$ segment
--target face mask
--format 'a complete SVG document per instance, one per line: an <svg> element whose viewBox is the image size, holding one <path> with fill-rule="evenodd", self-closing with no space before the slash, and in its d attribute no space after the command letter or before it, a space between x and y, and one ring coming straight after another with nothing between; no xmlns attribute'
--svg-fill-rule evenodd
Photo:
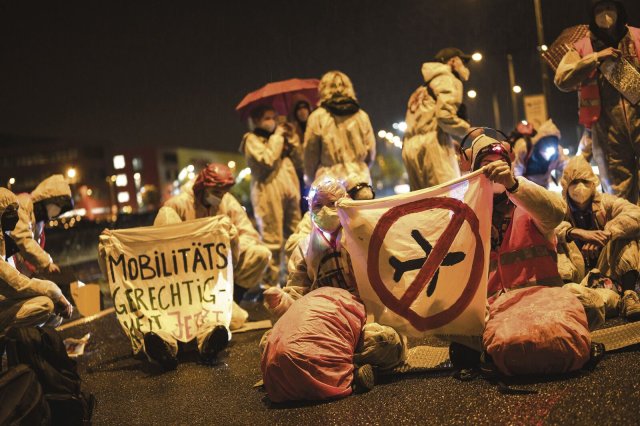
<svg viewBox="0 0 640 426"><path fill-rule="evenodd" d="M312 219L315 224L322 230L329 233L332 233L339 229L340 225L339 217L337 213L337 209L324 206L319 212L312 214Z"/></svg>
<svg viewBox="0 0 640 426"><path fill-rule="evenodd" d="M57 205L53 204L48 204L44 207L46 207L47 215L49 219L51 219L57 217L61 212L61 207Z"/></svg>
<svg viewBox="0 0 640 426"><path fill-rule="evenodd" d="M593 193L592 189L583 183L574 184L570 185L568 191L570 198L574 201L579 204L583 204L587 202L592 197Z"/></svg>
<svg viewBox="0 0 640 426"><path fill-rule="evenodd" d="M204 201L205 204L209 207L216 209L220 204L222 200L222 199L212 194L205 194Z"/></svg>
<svg viewBox="0 0 640 426"><path fill-rule="evenodd" d="M263 124L261 127L265 130L270 133L272 133L275 131L276 125L275 121L272 120L268 122Z"/></svg>
<svg viewBox="0 0 640 426"><path fill-rule="evenodd" d="M470 76L470 71L466 66L462 65L461 64L458 68L457 66L456 72L462 81L463 81L467 82Z"/></svg>
<svg viewBox="0 0 640 426"><path fill-rule="evenodd" d="M617 18L617 12L612 10L607 10L601 12L595 16L595 21L598 27L605 29L610 29L615 25Z"/></svg>

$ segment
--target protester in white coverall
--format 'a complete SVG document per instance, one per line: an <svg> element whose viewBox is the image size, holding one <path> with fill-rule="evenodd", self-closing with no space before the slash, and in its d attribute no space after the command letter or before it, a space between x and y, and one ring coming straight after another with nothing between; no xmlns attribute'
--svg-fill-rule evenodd
<svg viewBox="0 0 640 426"><path fill-rule="evenodd" d="M356 173L352 173L341 182L350 198L357 200L369 200L375 198L375 193L367 177ZM311 212L305 213L295 231L287 240L285 246L285 250L287 265L291 255L298 245L298 243L311 233L312 227Z"/></svg>
<svg viewBox="0 0 640 426"><path fill-rule="evenodd" d="M301 144L291 125L286 124L276 125L276 113L271 107L257 106L250 114L255 127L253 131L245 134L239 149L244 155L251 170L251 200L258 228L263 242L271 251L271 259L265 279L267 285L279 285L282 256L285 241L294 231L300 220L300 192L295 168L301 166Z"/></svg>
<svg viewBox="0 0 640 426"><path fill-rule="evenodd" d="M70 317L73 310L72 306L63 295L59 287L54 282L24 276L6 260L19 249L10 237L10 233L18 223L19 207L17 197L8 189L0 188L0 220L2 228L0 235L0 332L4 332L9 326L34 326L47 325L58 326L61 320L60 315L66 318Z"/></svg>
<svg viewBox="0 0 640 426"><path fill-rule="evenodd" d="M333 178L325 176L314 182L309 194L309 205L313 226L311 234L299 243L289 263L289 275L287 284L283 289L276 287L266 290L264 294L266 307L278 318L298 299L316 288L328 286L345 289L357 295L357 290L348 253L341 243L342 229L335 204L338 199L347 196L347 192L340 182ZM353 362L359 366L370 365L380 369L391 369L406 359L406 339L402 337L392 328L375 323L370 323L365 325ZM356 377L365 375L368 369L356 373Z"/></svg>
<svg viewBox="0 0 640 426"><path fill-rule="evenodd" d="M591 129L593 144L593 154L606 190L635 204L639 202L640 183L639 179L640 167L640 106L633 104L607 80L602 71L605 67L622 60L628 61L636 70L640 70L640 28L635 28L627 25L627 15L623 4L618 1L605 0L595 2L592 9L588 35L572 45L561 61L555 73L555 84L562 91L579 91L579 111L580 123Z"/></svg>
<svg viewBox="0 0 640 426"><path fill-rule="evenodd" d="M164 209L173 209L183 221L218 215L228 216L237 230L239 242L237 253L233 253L234 283L234 300L240 302L245 291L257 285L262 278L271 255L269 249L260 241L260 237L243 208L233 195L228 192L235 182L232 172L225 164L211 163L199 173L192 187L186 186L182 193L166 201L157 216L162 217Z"/></svg>
<svg viewBox="0 0 640 426"><path fill-rule="evenodd" d="M559 143L561 136L560 131L550 118L536 129L531 126L531 133L527 132L522 128L524 134L519 134L513 147L514 155L513 171L515 176L522 176L535 183L545 188L549 188L552 180L552 172L555 172L556 183L558 183L568 159L563 151L563 147Z"/></svg>
<svg viewBox="0 0 640 426"><path fill-rule="evenodd" d="M270 251L260 243L260 238L242 207L234 197L228 192L235 182L232 172L225 164L210 163L197 176L192 186L185 186L182 193L168 200L158 213L153 226L157 226L213 216L224 216L229 217L233 226L233 235L230 235L234 274L234 299L240 301L245 290L254 286L260 281L270 257ZM230 328L214 323L207 323L200 327L196 338L198 349L203 359L209 361L215 359L218 353L226 347L231 337L231 331L242 326L248 317L248 313L237 305L234 300ZM144 352L150 360L157 363L166 370L175 369L177 364L178 342L169 333L158 331L144 334Z"/></svg>
<svg viewBox="0 0 640 426"><path fill-rule="evenodd" d="M304 166L305 182L309 185L317 178L325 174L329 174L333 176L346 176L353 172L367 177L370 182L369 168L375 159L375 137L369 117L365 111L360 108L352 83L347 75L338 71L330 71L323 75L318 88L320 99L319 107L309 115L304 141Z"/></svg>
<svg viewBox="0 0 640 426"><path fill-rule="evenodd" d="M619 283L623 291L621 311L626 318L632 320L640 319L640 301L635 290L640 273L640 207L613 195L599 193L596 189L600 183L590 165L579 155L572 159L565 170L562 180L563 194L568 206L564 220L556 229L559 245L566 248L559 258L559 269L565 280L577 283L581 282L586 271L596 267L603 275L611 277Z"/></svg>
<svg viewBox="0 0 640 426"><path fill-rule="evenodd" d="M44 230L46 222L72 209L73 206L70 187L62 175L53 175L44 180L29 194L18 194L19 210L19 221L11 235L20 251L16 258L16 265L21 272L30 275L37 271L52 273L60 272L59 267L53 262L51 257L44 249Z"/></svg>
<svg viewBox="0 0 640 426"><path fill-rule="evenodd" d="M426 188L460 177L460 173L453 139L461 140L469 130L470 126L461 108L463 97L463 82L468 80L470 72L465 64L471 58L457 48L446 48L437 53L434 62L424 63L422 67L423 85L416 89L409 99L405 121L407 125L402 151L402 157L408 174L411 191Z"/></svg>

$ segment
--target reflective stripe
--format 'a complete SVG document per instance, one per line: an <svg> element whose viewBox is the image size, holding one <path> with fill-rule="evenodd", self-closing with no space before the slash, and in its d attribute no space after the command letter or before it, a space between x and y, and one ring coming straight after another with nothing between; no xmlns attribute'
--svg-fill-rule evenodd
<svg viewBox="0 0 640 426"><path fill-rule="evenodd" d="M552 259L556 259L556 252L544 246L533 246L506 253L503 253L500 257L502 267L516 262L523 261L530 259L550 256Z"/></svg>

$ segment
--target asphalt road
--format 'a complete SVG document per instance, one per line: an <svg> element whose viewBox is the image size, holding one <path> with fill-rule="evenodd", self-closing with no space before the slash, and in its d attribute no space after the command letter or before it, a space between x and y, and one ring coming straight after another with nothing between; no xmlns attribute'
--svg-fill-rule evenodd
<svg viewBox="0 0 640 426"><path fill-rule="evenodd" d="M296 403L283 406L271 404L263 390L252 387L260 378L258 343L263 331L256 331L234 335L232 343L216 366L200 365L194 357L185 356L176 371L161 373L131 356L129 343L117 323L115 315L111 314L93 322L66 330L63 335L77 337L91 331L92 337L86 353L79 360L79 368L86 388L98 398L93 423L98 425L206 424L211 425L287 425L310 424L314 425L407 424L638 424L640 417L640 347L636 346L607 355L594 372L586 372L564 377L523 379L516 383L538 392L530 395L502 395L496 386L482 379L462 383L446 373L409 375L383 379L371 392L325 403ZM253 310L253 317L260 317L260 312Z"/></svg>

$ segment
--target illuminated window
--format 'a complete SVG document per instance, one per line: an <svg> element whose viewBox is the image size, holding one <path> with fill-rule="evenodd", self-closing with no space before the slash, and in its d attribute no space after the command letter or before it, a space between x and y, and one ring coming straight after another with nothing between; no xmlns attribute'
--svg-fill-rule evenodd
<svg viewBox="0 0 640 426"><path fill-rule="evenodd" d="M130 198L130 196L128 192L119 192L117 195L118 202L121 203L125 203L129 202Z"/></svg>
<svg viewBox="0 0 640 426"><path fill-rule="evenodd" d="M125 174L118 174L116 177L116 186L120 187L124 187L127 186L128 182L127 175Z"/></svg>
<svg viewBox="0 0 640 426"><path fill-rule="evenodd" d="M126 163L124 155L115 155L113 158L113 163L114 169L118 170L121 169L125 168Z"/></svg>

